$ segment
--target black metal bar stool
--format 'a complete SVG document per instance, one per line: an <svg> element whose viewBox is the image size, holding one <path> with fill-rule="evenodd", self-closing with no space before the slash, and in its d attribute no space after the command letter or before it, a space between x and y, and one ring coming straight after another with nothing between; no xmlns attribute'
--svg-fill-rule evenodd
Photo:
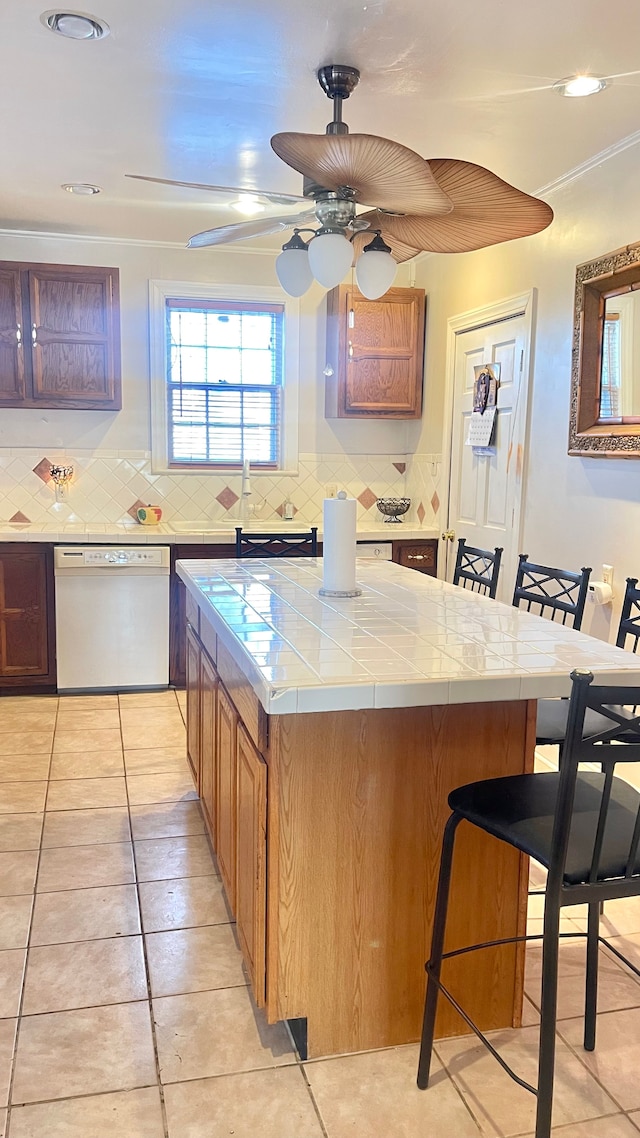
<svg viewBox="0 0 640 1138"><path fill-rule="evenodd" d="M582 568L580 572L563 570L540 565L529 561L527 554L520 554L513 599L513 607L521 607L526 606L526 610L537 612L554 620L558 618L564 626L571 617L571 627L577 630L581 628L591 568Z"/></svg>
<svg viewBox="0 0 640 1138"><path fill-rule="evenodd" d="M640 716L627 708L640 704L640 687L595 686L592 673L574 671L563 763L560 772L520 775L470 783L451 792L448 802L452 810L444 835L430 955L426 968L428 977L417 1084L422 1090L428 1086L438 997L441 991L514 1080L537 1096L535 1138L550 1137L553 1098L560 914L563 906L588 904L588 932L567 934L587 937L585 996L584 1049L595 1049L599 943L607 944L599 934L600 904L608 899L640 896L640 793L614 773L619 763L640 761ZM456 830L462 819L541 862L548 869L544 915L541 1018L537 1088L525 1082L506 1063L441 982L441 961L476 950L516 941L541 939L537 934L469 946L443 954L448 899ZM608 727L593 734L585 734L585 717L588 710L606 719ZM581 763L599 764L601 772L578 772ZM640 970L608 946L639 977Z"/></svg>
<svg viewBox="0 0 640 1138"><path fill-rule="evenodd" d="M459 538L453 578L453 584L471 588L472 591L476 591L495 599L498 583L503 548L497 546L493 552L466 545L466 538Z"/></svg>
<svg viewBox="0 0 640 1138"><path fill-rule="evenodd" d="M540 745L558 745L561 759L566 733L569 702L565 699L540 699L537 706L536 743ZM628 578L618 631L616 645L621 648L631 647L631 651L637 651L640 640L640 591L637 579ZM585 721L585 729L588 734L607 726L597 714L587 710ZM628 644L631 637L632 643Z"/></svg>
<svg viewBox="0 0 640 1138"><path fill-rule="evenodd" d="M317 527L310 527L309 531L301 532L269 533L243 532L242 527L236 527L236 558L258 557L263 558L317 556Z"/></svg>

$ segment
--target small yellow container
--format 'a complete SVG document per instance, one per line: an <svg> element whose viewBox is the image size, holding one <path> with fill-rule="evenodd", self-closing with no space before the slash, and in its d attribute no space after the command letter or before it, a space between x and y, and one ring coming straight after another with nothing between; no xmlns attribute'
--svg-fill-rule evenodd
<svg viewBox="0 0 640 1138"><path fill-rule="evenodd" d="M159 507L149 505L137 509L137 518L140 524L147 525L156 525L160 522L162 515L162 509Z"/></svg>

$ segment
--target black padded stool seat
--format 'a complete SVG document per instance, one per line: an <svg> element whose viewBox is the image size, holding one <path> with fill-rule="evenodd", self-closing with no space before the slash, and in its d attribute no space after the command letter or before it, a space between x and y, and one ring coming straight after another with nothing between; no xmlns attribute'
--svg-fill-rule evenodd
<svg viewBox="0 0 640 1138"><path fill-rule="evenodd" d="M565 741L569 703L568 699L540 699L537 706L536 742L541 745L561 744ZM585 716L584 729L586 735L592 735L610 728L610 720L594 711L588 709Z"/></svg>
<svg viewBox="0 0 640 1138"><path fill-rule="evenodd" d="M559 773L545 773L487 780L468 784L453 791L448 800L451 809L480 828L526 853L548 868L551 860L553 827L560 777ZM579 773L577 777L564 879L567 884L583 884L589 880L605 777L602 773ZM624 878L640 803L640 794L621 778L614 778L598 873L598 879ZM640 854L637 860L640 871Z"/></svg>

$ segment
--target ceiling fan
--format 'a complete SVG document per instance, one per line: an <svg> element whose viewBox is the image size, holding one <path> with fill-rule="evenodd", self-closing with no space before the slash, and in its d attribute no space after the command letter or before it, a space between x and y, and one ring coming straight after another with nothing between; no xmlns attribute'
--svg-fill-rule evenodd
<svg viewBox="0 0 640 1138"><path fill-rule="evenodd" d="M369 134L350 134L342 115L342 105L359 83L360 71L347 65L329 65L318 69L319 84L333 103L333 118L323 135L287 132L272 136L271 148L288 165L303 175L303 197L130 175L149 182L250 195L282 206L314 201L313 207L304 211L221 226L192 236L188 247L205 247L294 229L275 263L281 286L292 296L301 296L314 280L331 289L343 279L357 253L356 278L361 292L372 300L382 295L392 284L398 264L424 251L443 253L465 252L537 233L549 225L554 215L549 205L515 188L482 166L456 159L425 159L400 143ZM357 214L357 206L373 207ZM312 233L306 242L300 234Z"/></svg>

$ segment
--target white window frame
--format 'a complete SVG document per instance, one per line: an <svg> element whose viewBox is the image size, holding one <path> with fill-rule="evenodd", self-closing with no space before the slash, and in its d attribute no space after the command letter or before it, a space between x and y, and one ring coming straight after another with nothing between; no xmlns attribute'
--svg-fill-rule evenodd
<svg viewBox="0 0 640 1138"><path fill-rule="evenodd" d="M284 347L280 462L277 468L260 469L252 466L252 475L276 477L298 475L298 398L300 362L300 319L299 300L288 297L280 288L263 286L231 286L194 282L151 280L149 285L151 446L151 464L153 473L230 476L241 472L208 465L200 465L192 468L171 466L169 462L167 388L168 365L166 323L166 301L170 298L212 301L229 301L282 304L284 311Z"/></svg>

